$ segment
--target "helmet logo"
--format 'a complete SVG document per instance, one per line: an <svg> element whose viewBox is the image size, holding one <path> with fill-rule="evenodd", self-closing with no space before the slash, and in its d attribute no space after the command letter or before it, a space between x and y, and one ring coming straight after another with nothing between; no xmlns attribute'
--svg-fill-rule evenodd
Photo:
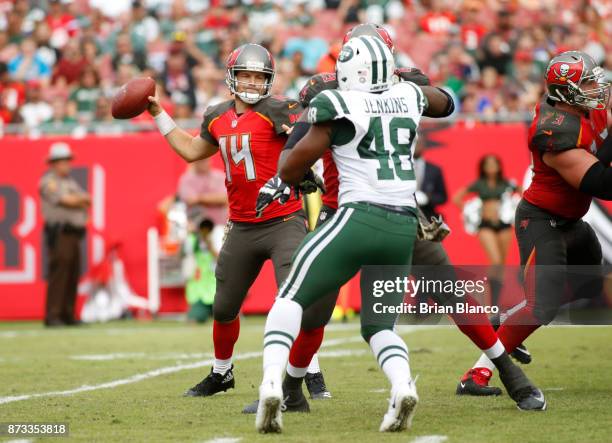
<svg viewBox="0 0 612 443"><path fill-rule="evenodd" d="M566 84L570 81L576 83L578 83L582 74L583 68L583 61L575 63L569 63L561 62L554 64L549 68L548 79L547 79L549 83L562 84Z"/></svg>
<svg viewBox="0 0 612 443"><path fill-rule="evenodd" d="M350 60L352 58L354 54L353 49L349 46L345 45L339 54L338 59L339 62L346 62Z"/></svg>

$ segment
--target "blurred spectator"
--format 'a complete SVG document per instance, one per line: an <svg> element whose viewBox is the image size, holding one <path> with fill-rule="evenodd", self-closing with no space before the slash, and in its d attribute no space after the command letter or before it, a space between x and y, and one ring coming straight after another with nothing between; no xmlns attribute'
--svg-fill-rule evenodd
<svg viewBox="0 0 612 443"><path fill-rule="evenodd" d="M53 84L59 83L61 85L72 85L76 83L81 79L83 71L88 64L82 53L82 49L77 39L69 41L63 48L61 57L53 72L52 81Z"/></svg>
<svg viewBox="0 0 612 443"><path fill-rule="evenodd" d="M70 95L70 100L75 106L78 118L81 121L92 121L95 115L97 103L101 93L98 74L95 68L87 66L82 72L80 79L79 86Z"/></svg>
<svg viewBox="0 0 612 443"><path fill-rule="evenodd" d="M443 0L427 0L422 3L428 10L420 19L420 27L426 32L430 34L449 34L455 29L457 20L455 14L450 10L447 7Z"/></svg>
<svg viewBox="0 0 612 443"><path fill-rule="evenodd" d="M75 112L73 104L67 102L61 98L55 98L52 103L52 117L41 124L40 129L47 134L71 134L77 125L77 121L74 116Z"/></svg>
<svg viewBox="0 0 612 443"><path fill-rule="evenodd" d="M130 34L126 32L121 32L116 39L116 46L115 55L113 56L112 63L113 68L116 72L120 65L132 65L136 67L140 70L144 70L147 64L146 57L144 52L133 49Z"/></svg>
<svg viewBox="0 0 612 443"><path fill-rule="evenodd" d="M501 9L497 15L497 24L495 29L484 37L481 45L480 56L480 67L483 68L491 66L496 70L498 74L504 75L509 73L515 45L519 35L519 31L514 24L514 13L506 9Z"/></svg>
<svg viewBox="0 0 612 443"><path fill-rule="evenodd" d="M188 55L183 46L174 44L170 48L162 76L165 91L170 97L173 102L180 102L181 105L188 105L191 113L195 107L195 86L193 76L188 64Z"/></svg>
<svg viewBox="0 0 612 443"><path fill-rule="evenodd" d="M31 38L26 38L21 42L20 49L20 53L9 62L8 67L10 72L14 79L23 81L36 80L49 80L51 73L50 67L46 62L38 53L35 41Z"/></svg>
<svg viewBox="0 0 612 443"><path fill-rule="evenodd" d="M73 0L48 0L49 8L47 13L46 22L50 30L50 40L53 47L58 48L62 48L71 38L75 37L79 26L76 18L67 11L66 5L70 4Z"/></svg>
<svg viewBox="0 0 612 443"><path fill-rule="evenodd" d="M181 117L200 117L205 107L226 97L228 93L223 81L227 56L237 46L248 41L262 43L276 56L277 72L274 93L295 97L308 76L316 72L333 72L339 45L346 30L358 22L372 21L384 25L394 39L396 65L404 67L415 66L423 70L435 86L446 86L460 97L456 107L495 119L499 115L509 118L528 113L541 92L541 77L551 56L568 49L584 50L610 69L609 55L612 50L612 9L605 0L333 0L306 1L238 0L0 0L0 62L6 62L13 84L8 88L3 80L0 107L3 120L19 121L23 97L16 99L20 83L35 80L46 86L53 73L53 87L43 89L43 98L68 97L81 87L81 72L85 66L93 67L99 76L99 91L109 97L122 85L134 77L148 75L160 80L171 101L176 101L174 115ZM497 92L483 83L497 84ZM490 67L497 75L483 73Z"/></svg>
<svg viewBox="0 0 612 443"><path fill-rule="evenodd" d="M52 107L46 102L42 100L41 89L42 86L40 82L36 80L29 80L26 85L26 101L20 110L20 116L22 120L28 128L37 128L42 123L48 120L52 117L53 113Z"/></svg>
<svg viewBox="0 0 612 443"><path fill-rule="evenodd" d="M217 225L222 225L226 223L228 215L227 208L227 196L225 186L225 175L222 171L211 168L209 159L205 159L192 163L185 173L179 178L177 193L180 199L188 205L188 216L191 221L204 217L209 218Z"/></svg>
<svg viewBox="0 0 612 443"><path fill-rule="evenodd" d="M5 123L9 123L13 121L18 108L25 102L25 87L23 83L13 81L9 74L7 64L1 61L0 62L0 118Z"/></svg>
<svg viewBox="0 0 612 443"><path fill-rule="evenodd" d="M297 36L289 38L286 43L283 51L283 55L290 58L299 53L301 56L301 67L304 72L309 73L315 73L319 60L328 52L328 43L323 39L316 35L311 24L299 28Z"/></svg>
<svg viewBox="0 0 612 443"><path fill-rule="evenodd" d="M145 44L153 41L158 38L160 31L158 21L152 16L147 14L147 12L144 6L140 0L135 0L132 3L131 21L132 25L131 33L133 42L135 40L144 42ZM138 49L144 50L146 46L144 46Z"/></svg>

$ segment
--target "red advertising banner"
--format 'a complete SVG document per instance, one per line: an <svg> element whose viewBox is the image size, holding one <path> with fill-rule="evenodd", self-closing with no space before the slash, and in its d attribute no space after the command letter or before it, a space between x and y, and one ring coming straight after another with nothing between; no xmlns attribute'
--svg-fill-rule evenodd
<svg viewBox="0 0 612 443"><path fill-rule="evenodd" d="M84 242L84 271L100 260L107 245L119 242L128 281L136 293L143 296L147 295L147 229L156 224L158 202L175 191L178 179L186 167L185 162L174 153L158 133L114 137L88 137L81 139L50 138L34 140L15 137L0 138L0 273L0 320L43 318L45 290L42 222L37 185L46 168L45 160L51 145L59 141L68 143L75 154L73 168L75 176L92 195L93 201L87 236ZM485 154L494 153L501 157L506 176L521 183L529 164L529 158L526 146L526 127L522 124L461 126L427 132L430 148L425 155L428 160L442 167L449 196L457 189L475 180L478 160ZM440 209L453 231L444 243L454 264L486 264L486 257L476 237L466 234L462 226L458 210L447 203ZM267 311L275 296L276 288L270 267L266 266L250 293L243 310L247 313ZM181 310L186 307L181 293L162 293L161 312ZM358 285L351 285L349 306L359 308ZM509 264L518 264L518 254L514 243L508 259ZM221 168L221 160L215 155L214 165Z"/></svg>

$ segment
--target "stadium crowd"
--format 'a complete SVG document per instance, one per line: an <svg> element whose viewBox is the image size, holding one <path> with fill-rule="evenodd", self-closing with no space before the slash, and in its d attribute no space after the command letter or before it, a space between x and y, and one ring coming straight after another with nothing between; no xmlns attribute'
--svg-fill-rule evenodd
<svg viewBox="0 0 612 443"><path fill-rule="evenodd" d="M110 100L120 86L135 76L150 76L156 79L163 104L176 120L199 117L207 106L228 98L228 89L223 85L225 59L232 49L244 42L258 42L269 48L276 58L275 93L294 97L311 74L333 70L344 32L359 22L383 23L394 39L399 66L416 66L429 75L434 85L446 87L460 99L459 111L483 118L518 118L530 111L542 92L542 75L550 56L568 49L584 50L605 67L612 78L612 5L606 0L327 0L306 1L302 0L0 0L0 123L18 123L50 133L59 132L90 122L111 125Z"/></svg>

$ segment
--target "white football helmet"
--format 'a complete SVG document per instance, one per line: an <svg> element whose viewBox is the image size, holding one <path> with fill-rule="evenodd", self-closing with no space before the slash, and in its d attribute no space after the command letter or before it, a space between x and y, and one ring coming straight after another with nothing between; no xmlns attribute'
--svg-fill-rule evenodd
<svg viewBox="0 0 612 443"><path fill-rule="evenodd" d="M396 82L394 57L390 50L380 39L365 34L351 39L341 48L336 64L337 79L340 90L356 90L366 92L377 92L387 90Z"/></svg>

